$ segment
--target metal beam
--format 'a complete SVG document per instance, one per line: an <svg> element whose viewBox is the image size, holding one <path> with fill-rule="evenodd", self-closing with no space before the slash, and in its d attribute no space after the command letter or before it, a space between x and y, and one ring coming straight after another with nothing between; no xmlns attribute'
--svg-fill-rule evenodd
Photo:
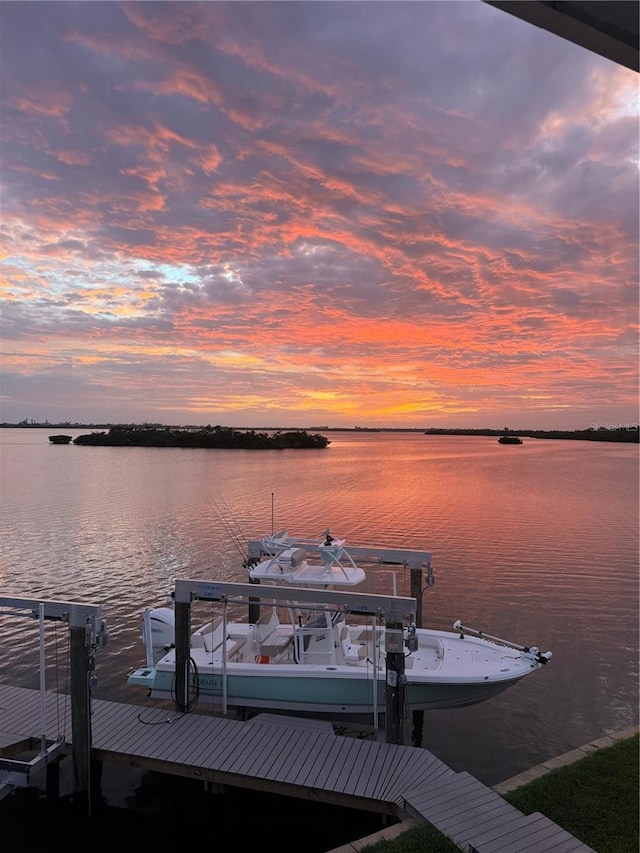
<svg viewBox="0 0 640 853"><path fill-rule="evenodd" d="M287 586L283 587L236 583L216 582L186 579L176 579L175 583L175 602L183 604L196 600L219 601L230 598L267 600L274 603L295 601L304 604L321 604L332 605L352 614L381 615L389 622L415 621L416 603L415 598L303 588Z"/></svg>
<svg viewBox="0 0 640 853"><path fill-rule="evenodd" d="M65 747L63 740L56 740L48 745L44 752L40 752L34 757L28 760L0 757L0 771L12 771L25 777L25 784L29 782L31 774L41 770L50 761L61 753Z"/></svg>
<svg viewBox="0 0 640 853"><path fill-rule="evenodd" d="M101 610L99 605L80 604L73 602L64 602L24 598L0 597L0 607L31 611L29 615L39 619L40 607L43 606L45 619L67 622L72 627L82 627L87 624L87 620L99 617Z"/></svg>
<svg viewBox="0 0 640 853"><path fill-rule="evenodd" d="M345 551L355 560L365 560L380 564L397 565L407 566L409 568L421 568L425 564L430 564L432 560L432 552L409 549L400 549L366 545L350 545L345 545ZM287 541L287 547L307 549L307 551L320 553L321 541L302 538L289 537ZM248 558L258 558L267 555L262 540L248 540Z"/></svg>

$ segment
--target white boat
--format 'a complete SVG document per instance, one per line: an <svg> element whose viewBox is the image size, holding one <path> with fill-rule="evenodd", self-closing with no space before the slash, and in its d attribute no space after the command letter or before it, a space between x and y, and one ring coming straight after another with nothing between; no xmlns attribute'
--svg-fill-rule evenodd
<svg viewBox="0 0 640 853"><path fill-rule="evenodd" d="M296 539L283 532L251 542L247 561L248 584L179 579L174 582L172 606L144 610L142 638L146 649L146 664L130 673L127 683L147 688L150 698L171 699L185 711L199 701L239 709L256 709L342 718L384 715L389 690L396 696L400 685L404 712L468 706L491 698L547 664L553 655L455 623L452 632L415 627L416 599L354 592L367 576L352 555L382 564L402 565L422 573L426 566L428 585L433 579L429 553L365 546L346 547L345 540L326 536L322 541ZM191 633L189 608L195 600L218 603L215 617ZM233 613L240 605L249 607L249 620L237 619Z"/></svg>
<svg viewBox="0 0 640 853"><path fill-rule="evenodd" d="M325 531L324 538L321 543L305 540L295 540L289 537L286 530L261 539L259 557L247 560L250 580L295 586L343 587L359 585L366 577L365 569L359 568L345 547L345 539L338 539L331 536L329 531ZM308 549L316 550L321 559L314 562L308 559Z"/></svg>

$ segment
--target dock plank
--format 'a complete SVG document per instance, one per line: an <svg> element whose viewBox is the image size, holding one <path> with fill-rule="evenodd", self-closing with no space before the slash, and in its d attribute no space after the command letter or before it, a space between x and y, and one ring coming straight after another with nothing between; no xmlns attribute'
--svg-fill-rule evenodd
<svg viewBox="0 0 640 853"><path fill-rule="evenodd" d="M0 757L7 757L13 754L17 751L22 751L27 750L32 739L28 736L20 735L15 733L0 731Z"/></svg>
<svg viewBox="0 0 640 853"><path fill-rule="evenodd" d="M463 819L459 819L453 814L442 820L438 819L436 824L440 830L454 841L465 840L470 837L474 839L481 834L488 835L493 831L499 830L505 833L517 830L522 824L523 814L516 811L499 812L495 810L487 814L479 813L468 813Z"/></svg>
<svg viewBox="0 0 640 853"><path fill-rule="evenodd" d="M553 851L560 843L568 840L577 841L568 833L542 815L535 813L532 817L536 817L536 821L529 825L524 826L520 832L515 832L509 836L503 836L492 849L491 853L530 853L535 849L541 853Z"/></svg>
<svg viewBox="0 0 640 853"><path fill-rule="evenodd" d="M185 763L199 763L203 750L203 744L206 748L212 739L218 738L223 727L222 721L217 720L213 726L207 725L207 718L200 715L194 715L192 719L188 719L188 717L179 721L172 727L175 737L174 750L168 754L169 760L178 760ZM229 730L234 733L233 729Z"/></svg>
<svg viewBox="0 0 640 853"><path fill-rule="evenodd" d="M524 853L526 850L531 838L538 833L541 827L539 818L534 815L529 816L532 820L525 818L520 820L518 825L512 824L511 830L497 838L490 840L479 841L480 848L487 853Z"/></svg>
<svg viewBox="0 0 640 853"><path fill-rule="evenodd" d="M380 781L380 777L386 774L387 770L393 759L393 746L385 743L376 743L370 751L371 755L370 765L371 767L369 779L365 782L364 792L364 796L375 800L376 791Z"/></svg>
<svg viewBox="0 0 640 853"><path fill-rule="evenodd" d="M360 789L364 772L364 768L369 750L365 748L359 748L351 761L351 766L349 772L344 781L343 792L351 791L354 789ZM358 742L362 745L362 740Z"/></svg>
<svg viewBox="0 0 640 853"><path fill-rule="evenodd" d="M370 751L366 743L361 740L356 740L357 748L353 750L352 754L343 774L339 789L343 793L361 792L366 785L368 778L368 774L365 769Z"/></svg>
<svg viewBox="0 0 640 853"><path fill-rule="evenodd" d="M356 756L362 741L346 737L340 745L340 750L323 783L323 787L333 790L343 790L343 787L349 775L351 762Z"/></svg>
<svg viewBox="0 0 640 853"><path fill-rule="evenodd" d="M454 776L456 772L442 761L432 754L428 754L428 758L416 770L416 774L414 777L415 787L417 788L431 784L437 778Z"/></svg>
<svg viewBox="0 0 640 853"><path fill-rule="evenodd" d="M361 793L361 796L368 797L368 793L372 784L375 780L371 778L379 771L377 769L379 764L380 752L376 750L367 749L359 758L359 772L358 789Z"/></svg>
<svg viewBox="0 0 640 853"><path fill-rule="evenodd" d="M313 757L321 747L318 743L318 733L310 731L306 733L306 738L299 744L298 749L289 751L285 762L283 763L277 776L277 780L291 784L295 784L295 780L300 764L304 764L313 761Z"/></svg>
<svg viewBox="0 0 640 853"><path fill-rule="evenodd" d="M309 733L302 730L291 731L290 735L280 747L275 756L275 760L267 767L265 766L264 774L266 778L282 782L288 782L290 774L291 767L296 764L302 755L309 737Z"/></svg>
<svg viewBox="0 0 640 853"><path fill-rule="evenodd" d="M406 789L409 779L412 786L416 783L416 777L421 774L426 763L425 756L411 747L403 748L403 753L399 756L402 766L402 773L395 772L391 772L387 775L386 779L382 779L379 789L379 795L387 799L395 801L403 789Z"/></svg>
<svg viewBox="0 0 640 853"><path fill-rule="evenodd" d="M211 765L216 767L221 770L226 770L226 765L232 758L234 752L237 748L236 740L237 736L235 726L229 725L236 721L224 721L227 725L216 728L216 735L213 752L210 758ZM246 738L252 737L251 732L247 732Z"/></svg>
<svg viewBox="0 0 640 853"><path fill-rule="evenodd" d="M504 802L487 796L485 792L476 792L461 801L457 799L450 804L442 804L434 819L437 818L439 825L446 826L453 821L458 828L468 824L475 824L479 821L496 812L503 818L518 812L515 808Z"/></svg>
<svg viewBox="0 0 640 853"><path fill-rule="evenodd" d="M438 824L445 832L450 826L454 826L457 830L464 831L471 829L475 831L486 831L492 826L504 825L511 817L520 817L520 812L505 801L500 802L494 800L488 802L486 798L479 797L467 808L451 809L449 815L443 813L438 819Z"/></svg>
<svg viewBox="0 0 640 853"><path fill-rule="evenodd" d="M470 838L470 843L483 853L526 853L532 845L536 843L536 837L540 842L540 833L544 838L548 828L552 829L558 841L564 841L571 836L538 812L528 816L521 815L521 818L499 828L480 834L465 834L465 838ZM588 851L592 849L580 843L576 850ZM459 836L452 835L454 841L459 842ZM546 850L552 850L553 846L547 846ZM549 833L545 837L549 840Z"/></svg>
<svg viewBox="0 0 640 853"><path fill-rule="evenodd" d="M225 753L224 760L217 759L216 766L229 773L244 775L249 769L251 775L262 776L265 761L271 760L276 747L275 742L265 742L257 732L252 732L240 740L235 736L233 748Z"/></svg>
<svg viewBox="0 0 640 853"><path fill-rule="evenodd" d="M166 721L166 717L159 718L154 722L142 722L137 714L120 714L117 706L108 708L109 714L96 719L93 724L93 741L95 746L106 744L113 751L130 752L134 754L152 752L153 746L161 737L161 732L171 725Z"/></svg>
<svg viewBox="0 0 640 853"><path fill-rule="evenodd" d="M405 748L400 746L389 745L390 749L385 756L374 790L374 798L382 800L385 799L385 793L388 788L390 779L393 780L398 773L403 772L404 762L406 758Z"/></svg>
<svg viewBox="0 0 640 853"><path fill-rule="evenodd" d="M329 774L334 763L338 758L340 751L340 744L337 739L325 741L325 748L322 754L322 760L316 761L312 767L307 768L307 772L304 775L304 781L300 782L306 787L323 788L325 780Z"/></svg>
<svg viewBox="0 0 640 853"><path fill-rule="evenodd" d="M272 774L277 774L277 770L273 770L274 766L278 765L282 753L292 748L299 738L299 733L291 731L288 739L286 730L279 729L265 737L264 733L256 731L253 736L254 744L250 750L236 756L229 769L237 773L244 773L253 766L253 772L261 778L266 779L272 778Z"/></svg>
<svg viewBox="0 0 640 853"><path fill-rule="evenodd" d="M310 786L310 772L316 765L319 761L323 761L327 742L324 735L316 738L315 742L311 745L311 749L307 751L306 761L300 763L292 770L291 779L291 784L298 785Z"/></svg>

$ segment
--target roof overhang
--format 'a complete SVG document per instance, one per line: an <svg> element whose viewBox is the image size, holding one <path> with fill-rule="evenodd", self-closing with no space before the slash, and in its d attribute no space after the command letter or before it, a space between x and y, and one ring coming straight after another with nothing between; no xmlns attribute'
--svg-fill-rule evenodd
<svg viewBox="0 0 640 853"><path fill-rule="evenodd" d="M591 0L584 2L561 2L530 2L526 0L516 0L512 2L495 2L484 0L488 4L583 47L616 63L638 72L639 68L639 4L637 0L607 1Z"/></svg>

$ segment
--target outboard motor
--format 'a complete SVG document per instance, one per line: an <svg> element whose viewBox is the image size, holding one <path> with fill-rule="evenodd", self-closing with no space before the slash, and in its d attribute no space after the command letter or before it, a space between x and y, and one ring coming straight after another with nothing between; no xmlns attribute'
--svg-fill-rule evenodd
<svg viewBox="0 0 640 853"><path fill-rule="evenodd" d="M142 630L142 640L146 649L147 665L155 665L175 644L175 614L173 609L169 607L162 607L153 609L148 608L144 610Z"/></svg>

